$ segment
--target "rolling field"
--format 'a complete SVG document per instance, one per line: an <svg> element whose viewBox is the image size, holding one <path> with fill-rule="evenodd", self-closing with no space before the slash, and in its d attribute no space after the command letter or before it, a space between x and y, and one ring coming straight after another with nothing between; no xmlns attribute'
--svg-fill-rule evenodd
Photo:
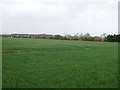
<svg viewBox="0 0 120 90"><path fill-rule="evenodd" d="M3 79L2 85L3 83L3 88L117 88L118 86L117 77L118 79L118 45L117 43L107 42L98 42L78 41L56 40L39 39L11 38L3 38L3 54L2 65L3 75L2 79Z"/></svg>

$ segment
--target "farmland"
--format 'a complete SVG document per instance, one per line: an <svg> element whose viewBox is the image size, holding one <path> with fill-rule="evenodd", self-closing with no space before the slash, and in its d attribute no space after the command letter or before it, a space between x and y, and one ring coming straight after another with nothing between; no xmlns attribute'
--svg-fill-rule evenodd
<svg viewBox="0 0 120 90"><path fill-rule="evenodd" d="M117 88L118 82L117 83L118 77L118 46L117 42L102 42L82 41L78 41L56 40L44 39L14 38L3 38L2 65L3 75L2 76L3 81L2 82L3 88Z"/></svg>

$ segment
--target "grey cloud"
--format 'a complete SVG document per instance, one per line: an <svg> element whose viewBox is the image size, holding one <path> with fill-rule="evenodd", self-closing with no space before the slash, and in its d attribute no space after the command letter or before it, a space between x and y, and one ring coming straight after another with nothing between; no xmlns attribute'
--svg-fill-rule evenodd
<svg viewBox="0 0 120 90"><path fill-rule="evenodd" d="M29 3L24 5L21 3L13 4L5 4L6 6L10 5L10 7L16 5L18 5L16 10L13 10L13 12L9 11L9 9L4 7L3 30L4 33L11 33L15 32L24 33L50 33L55 34L57 33L62 34L66 34L83 33L88 32L93 35L99 35L106 32L107 33L117 33L117 4L115 4L115 6L111 3L101 2L102 3L90 2L86 2L88 3L83 2L75 3L77 2L71 3L67 2L67 3L49 2L46 2L42 3L37 3L38 7L40 5L47 6L51 5L52 6L56 5L56 6L61 4L65 7L64 11L59 12L59 11L52 12L47 10L39 10L38 8L31 10L32 6L29 6ZM31 2L30 5L32 5ZM24 6L23 8L22 5ZM114 8L112 7L114 6Z"/></svg>

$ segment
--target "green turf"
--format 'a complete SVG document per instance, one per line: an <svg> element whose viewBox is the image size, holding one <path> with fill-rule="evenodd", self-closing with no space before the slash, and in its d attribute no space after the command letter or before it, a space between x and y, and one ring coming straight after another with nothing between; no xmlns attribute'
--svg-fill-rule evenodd
<svg viewBox="0 0 120 90"><path fill-rule="evenodd" d="M117 88L118 82L117 83L118 73L118 45L117 43L107 42L99 42L77 41L58 40L36 39L14 38L3 38L3 88Z"/></svg>
<svg viewBox="0 0 120 90"><path fill-rule="evenodd" d="M0 37L0 89L2 89L2 37Z"/></svg>

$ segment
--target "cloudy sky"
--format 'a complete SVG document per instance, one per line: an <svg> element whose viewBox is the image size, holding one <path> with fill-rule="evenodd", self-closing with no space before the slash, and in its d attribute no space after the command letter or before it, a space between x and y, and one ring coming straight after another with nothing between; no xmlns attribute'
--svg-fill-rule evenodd
<svg viewBox="0 0 120 90"><path fill-rule="evenodd" d="M70 34L83 33L83 34L88 32L89 33L92 35L100 35L104 33L111 34L118 33L118 0L1 0L0 3L0 26L3 34L4 33L10 33L8 34L16 33L20 33L18 34L25 33L33 33L38 34L36 33L56 34L62 34L60 35Z"/></svg>

